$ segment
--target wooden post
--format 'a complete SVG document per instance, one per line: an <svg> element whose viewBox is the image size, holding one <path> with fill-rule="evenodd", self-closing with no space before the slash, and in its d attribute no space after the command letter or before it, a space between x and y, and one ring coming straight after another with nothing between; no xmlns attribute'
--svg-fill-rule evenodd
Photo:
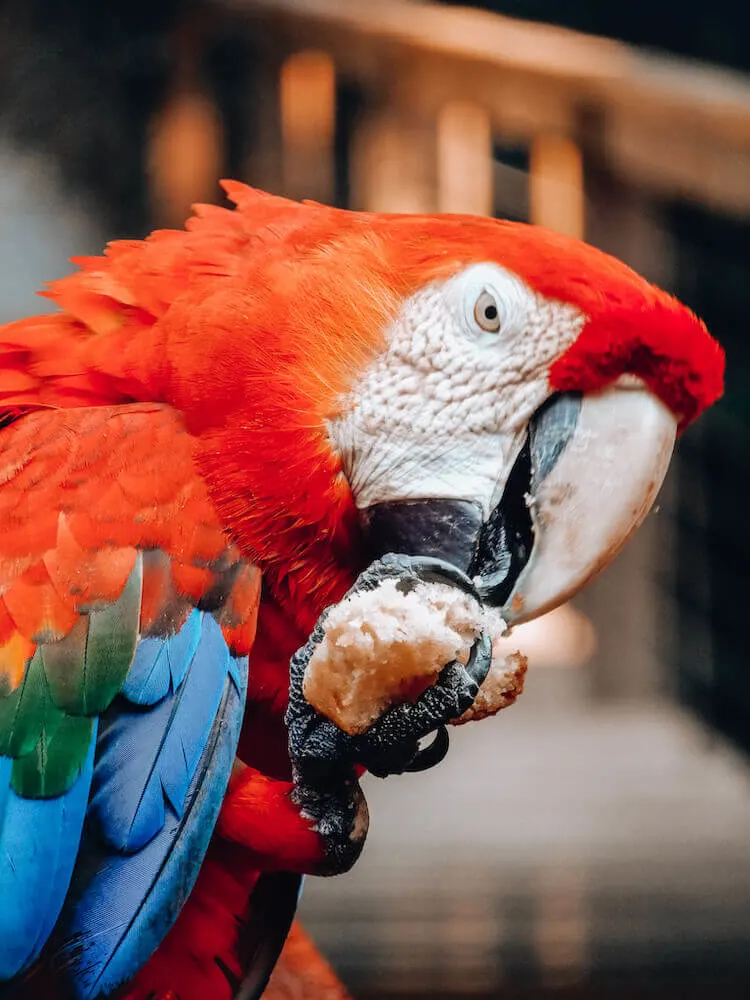
<svg viewBox="0 0 750 1000"><path fill-rule="evenodd" d="M352 208L368 211L432 213L438 208L435 128L428 123L411 117L394 108L374 113L361 123L355 134L352 146Z"/></svg>
<svg viewBox="0 0 750 1000"><path fill-rule="evenodd" d="M151 123L146 155L153 215L157 225L181 227L189 213L194 202L215 202L219 196L218 180L223 172L223 124L218 110L206 87L200 70L203 36L199 21L189 18L180 26L175 41L176 48L175 71L166 101Z"/></svg>
<svg viewBox="0 0 750 1000"><path fill-rule="evenodd" d="M289 56L281 66L279 99L280 104L282 143L282 169L284 193L293 198L308 198L330 204L334 194L335 69L332 59L325 53L318 51L304 51Z"/></svg>
<svg viewBox="0 0 750 1000"><path fill-rule="evenodd" d="M439 210L443 212L488 215L493 214L494 188L492 137L489 115L481 106L467 101L452 101L445 105L439 116L437 130L437 165Z"/></svg>
<svg viewBox="0 0 750 1000"><path fill-rule="evenodd" d="M530 205L531 221L577 238L583 238L585 219L582 157L579 147L570 139L556 134L542 133L532 140L530 155Z"/></svg>

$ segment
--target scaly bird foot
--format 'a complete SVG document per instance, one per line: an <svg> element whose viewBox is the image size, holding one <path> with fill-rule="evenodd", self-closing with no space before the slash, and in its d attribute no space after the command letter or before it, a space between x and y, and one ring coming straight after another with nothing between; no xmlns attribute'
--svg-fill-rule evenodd
<svg viewBox="0 0 750 1000"><path fill-rule="evenodd" d="M466 665L454 660L442 669L436 682L413 701L390 708L361 735L349 735L307 703L303 693L304 672L314 652L325 636L326 612L321 617L307 643L293 656L290 666L290 698L286 719L295 785L293 796L303 813L313 820L326 845L326 857L319 874L335 874L349 869L362 851L369 821L366 802L357 781L356 767L366 768L378 777L430 768L444 758L448 748L447 723L463 714L472 704L491 666L492 651L490 639L483 634L474 642ZM477 598L472 582L460 570L439 560L388 554L363 572L350 592L374 589L387 579L396 579L398 589L407 594L422 582L450 583ZM420 749L420 741L433 732L437 733L431 745Z"/></svg>

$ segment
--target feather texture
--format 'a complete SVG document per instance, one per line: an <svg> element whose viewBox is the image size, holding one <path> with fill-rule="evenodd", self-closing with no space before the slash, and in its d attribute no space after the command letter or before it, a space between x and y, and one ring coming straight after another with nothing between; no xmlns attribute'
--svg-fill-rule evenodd
<svg viewBox="0 0 750 1000"><path fill-rule="evenodd" d="M89 813L89 821L109 846L122 853L132 853L144 847L164 825L167 804L178 818L221 699L231 659L216 624L203 621L203 613L194 611L176 638L163 642L163 653L156 655L156 667L161 661L171 668L168 693L147 712L121 701L103 717ZM148 647L144 659L149 661L152 650Z"/></svg>
<svg viewBox="0 0 750 1000"><path fill-rule="evenodd" d="M179 687L192 660L201 637L201 616L193 613L184 625L175 635L163 639L149 638L140 641L135 658L122 689L122 693L130 702L145 706L154 705L168 694L171 685L173 689Z"/></svg>
<svg viewBox="0 0 750 1000"><path fill-rule="evenodd" d="M28 966L37 956L46 941L61 910L70 881L79 846L93 770L94 742L90 732L88 749L81 773L70 789L62 795L46 799L24 798L9 787L13 761L0 757L0 840L0 980L9 978Z"/></svg>
<svg viewBox="0 0 750 1000"><path fill-rule="evenodd" d="M63 717L63 713L53 705L46 681L43 662L38 649L27 665L21 684L8 696L0 699L0 754L10 757L21 757L33 751L43 731L50 735Z"/></svg>
<svg viewBox="0 0 750 1000"><path fill-rule="evenodd" d="M65 794L77 780L83 768L96 720L87 717L63 715L51 731L43 729L33 751L13 762L11 781L12 789L20 795L29 798L49 798Z"/></svg>
<svg viewBox="0 0 750 1000"><path fill-rule="evenodd" d="M10 781L16 792L27 797L51 797L64 794L77 780L90 745L94 716L103 711L120 688L132 662L138 634L142 572L140 553L118 599L104 608L82 615L69 633L59 641L39 645L30 661L18 688L0 701L0 754L15 758Z"/></svg>
<svg viewBox="0 0 750 1000"><path fill-rule="evenodd" d="M640 376L686 423L721 392L723 355L696 317L615 260L564 236L494 219L349 213L264 195L236 183L225 186L238 211L201 207L183 232L158 232L147 240L114 243L104 257L79 259L79 272L49 287L60 312L3 327L0 343L0 756L0 797L1 835L12 847L9 872L31 866L18 925L30 929L25 962L49 929L69 870L53 854L61 831L74 830L89 775L92 717L105 711L87 834L57 945L78 998L93 998L126 980L163 937L194 880L224 793L240 723L247 665L227 652L245 655L253 642L260 573L240 561L250 551L264 568L264 584L283 613L283 631L309 633L322 608L340 599L362 563L359 515L327 426L367 366L387 349L388 330L406 296L474 261L495 261L550 301L568 302L580 311L585 326L574 348L553 364L550 387L593 390L627 371ZM235 919L244 909L248 893L238 892L223 929L230 929L213 959L235 952ZM283 701L287 664L269 687ZM27 847L16 841L25 823L35 825ZM138 637L143 649L126 678ZM242 889L255 885L255 871L249 870ZM178 940L174 965L185 962Z"/></svg>
<svg viewBox="0 0 750 1000"><path fill-rule="evenodd" d="M135 565L122 591L117 600L80 618L75 628L60 641L46 645L41 651L45 672L53 700L59 708L76 715L97 715L104 711L120 689L132 663L138 638L142 585L142 556L138 553Z"/></svg>
<svg viewBox="0 0 750 1000"><path fill-rule="evenodd" d="M57 954L77 997L84 1000L106 994L131 977L157 946L175 920L197 877L229 778L241 724L246 689L247 661L231 658L219 626L210 615L195 611L182 628L191 638L199 624L199 642L173 640L169 643L170 685L168 695L148 710L119 697L103 719L86 835L61 925ZM143 664L159 665L160 656L147 646L148 655L134 662L136 690L145 678L149 698L155 691L154 671ZM177 651L190 658L186 668L174 661ZM174 678L184 675L181 685L174 687Z"/></svg>

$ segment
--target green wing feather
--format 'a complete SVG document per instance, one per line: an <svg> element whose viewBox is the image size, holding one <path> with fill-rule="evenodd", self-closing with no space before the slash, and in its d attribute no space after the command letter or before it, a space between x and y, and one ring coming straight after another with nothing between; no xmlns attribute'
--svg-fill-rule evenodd
<svg viewBox="0 0 750 1000"><path fill-rule="evenodd" d="M18 759L32 753L43 733L52 734L63 718L64 713L53 703L45 674L41 653L39 648L27 666L22 683L12 694L0 700L0 754Z"/></svg>
<svg viewBox="0 0 750 1000"><path fill-rule="evenodd" d="M58 642L40 645L27 667L23 681L17 690L0 701L0 754L14 758L10 783L17 793L28 798L47 798L63 794L73 785L84 764L90 745L94 717L104 712L122 686L132 662L137 645L142 588L142 559L140 555L120 597L110 605L83 615L70 633Z"/></svg>
<svg viewBox="0 0 750 1000"><path fill-rule="evenodd" d="M68 714L92 716L102 714L121 688L134 657L138 638L142 588L142 558L140 554L123 591L117 601L99 610L93 610L82 617L72 631L63 640L41 647L44 667L52 697L56 705Z"/></svg>
<svg viewBox="0 0 750 1000"><path fill-rule="evenodd" d="M52 731L43 730L33 750L28 754L15 760L11 772L11 786L16 793L26 798L48 798L61 795L71 787L83 768L91 743L94 719L89 717L65 715Z"/></svg>

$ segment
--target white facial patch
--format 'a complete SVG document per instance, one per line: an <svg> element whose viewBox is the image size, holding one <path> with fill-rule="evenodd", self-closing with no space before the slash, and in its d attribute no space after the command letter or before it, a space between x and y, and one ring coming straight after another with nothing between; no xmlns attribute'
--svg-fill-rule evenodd
<svg viewBox="0 0 750 1000"><path fill-rule="evenodd" d="M517 277L493 263L475 264L445 281L430 284L406 300L391 329L388 349L371 365L343 402L341 414L328 424L332 442L340 456L358 508L389 500L441 498L475 500L487 514L499 499L513 463L524 441L529 419L549 394L548 373L550 365L577 339L585 318L574 306L542 298Z"/></svg>

